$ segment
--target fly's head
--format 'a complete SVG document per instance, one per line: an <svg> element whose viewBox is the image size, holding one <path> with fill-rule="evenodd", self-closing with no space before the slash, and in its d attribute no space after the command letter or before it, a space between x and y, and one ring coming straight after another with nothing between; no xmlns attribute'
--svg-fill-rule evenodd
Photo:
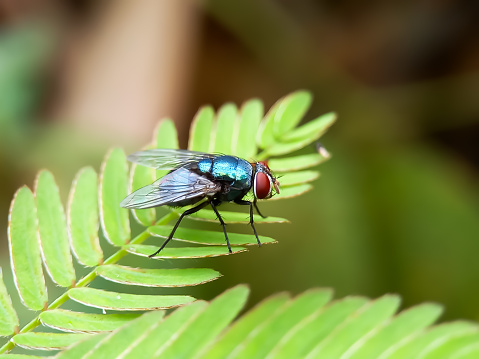
<svg viewBox="0 0 479 359"><path fill-rule="evenodd" d="M273 175L266 162L258 162L254 164L255 171L253 181L253 188L254 196L259 199L267 199L272 197L273 193L273 189L278 194L280 193L279 188L280 184L277 179Z"/></svg>

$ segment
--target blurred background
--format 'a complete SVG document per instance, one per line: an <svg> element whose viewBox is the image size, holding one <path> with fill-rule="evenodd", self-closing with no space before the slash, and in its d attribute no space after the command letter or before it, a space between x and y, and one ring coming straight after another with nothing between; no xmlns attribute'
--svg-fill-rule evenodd
<svg viewBox="0 0 479 359"><path fill-rule="evenodd" d="M206 300L237 283L249 283L252 290L250 306L271 294L285 290L296 294L312 287L333 287L337 297L356 294L374 297L390 292L401 294L405 307L428 300L446 304L444 319L465 318L479 320L479 32L479 2L471 0L383 1L274 0L186 1L0 0L0 261L8 287L13 287L9 266L6 230L9 204L16 189L24 184L32 187L36 172L43 167L52 170L60 186L65 203L73 176L84 164L98 168L105 153L111 145L123 146L128 153L147 143L158 120L166 116L173 118L180 131L180 142L185 148L189 124L200 105L211 104L217 108L229 100L238 104L254 96L263 99L266 109L281 97L297 89L311 90L315 101L305 121L329 111L337 111L339 120L322 140L334 158L320 166L321 176L312 192L302 197L261 205L262 212L292 220L289 225L258 225L259 233L277 238L279 244L252 248L248 254L187 263L199 267L210 265L225 275L216 282L186 290ZM250 227L239 226L239 230L249 233ZM18 298L12 289L12 299L18 303Z"/></svg>

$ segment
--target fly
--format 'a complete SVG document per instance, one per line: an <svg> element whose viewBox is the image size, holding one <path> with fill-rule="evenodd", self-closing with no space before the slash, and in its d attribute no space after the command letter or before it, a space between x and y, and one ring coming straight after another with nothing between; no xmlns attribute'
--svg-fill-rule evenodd
<svg viewBox="0 0 479 359"><path fill-rule="evenodd" d="M208 205L211 206L222 226L229 252L232 252L226 229L225 224L217 208L222 202L233 202L240 205L249 205L250 223L259 246L261 245L253 220L253 207L264 218L257 206L257 199L268 199L273 195L273 191L279 194L279 183L265 162L258 162L252 163L235 156L212 154L186 150L162 149L153 149L134 153L127 158L130 162L160 170L170 170L170 172L153 183L137 190L126 197L119 205L124 208L141 209L166 205L174 207L181 207L198 203L195 207L185 210L181 215L174 226L172 231L164 243L150 258L159 253L173 237L175 232L183 218L200 210ZM254 198L253 202L242 199L252 189Z"/></svg>

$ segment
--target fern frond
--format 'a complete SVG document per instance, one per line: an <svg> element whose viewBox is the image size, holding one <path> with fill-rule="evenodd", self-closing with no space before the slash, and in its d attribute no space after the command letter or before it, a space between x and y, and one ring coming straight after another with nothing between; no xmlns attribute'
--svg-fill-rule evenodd
<svg viewBox="0 0 479 359"><path fill-rule="evenodd" d="M160 210L161 216L153 209L130 211L119 206L120 202L128 193L152 182L166 172L133 165L129 167L123 150L115 147L105 156L99 174L91 167L80 169L72 185L65 211L53 174L45 170L38 173L33 192L27 187L20 188L15 195L10 208L8 235L12 269L21 302L32 311L43 311L20 329L16 313L2 280L0 280L0 335L11 336L0 352L4 353L17 346L47 350L62 349L76 342L82 342L74 350L80 351L85 343L117 346L110 341L120 333L132 333L135 325L152 320L181 324L170 318L180 317L182 312L178 311L163 320L163 309L177 307L196 300L188 295L134 294L89 288L90 283L98 276L125 286L174 287L197 285L217 279L222 275L210 268L153 269L128 267L117 263L127 255L146 256L155 251L157 246L142 243L150 237L166 237L171 229L169 222L179 217L177 210ZM271 159L270 168L284 176L282 193L273 199L293 197L311 189L310 182L320 175L315 171L300 171L316 165L326 159L317 153L289 158L277 157L315 141L334 120L334 115L326 115L312 124L296 127L309 107L312 98L308 92L298 91L278 101L264 118L263 103L257 99L250 100L238 108L231 104L223 105L216 114L210 106L202 107L195 117L191 128L188 148L208 152L217 151L251 160ZM238 288L231 291L239 295L238 299L231 299L229 294L209 304L198 302L185 308L185 312L199 310L189 320L192 326L184 329L194 334L197 320L209 327L208 338L197 341L205 348L234 317L244 304L246 288ZM174 240L179 246L168 246L154 259L203 258L229 254L226 249L222 233L181 228L176 233ZM172 120L165 120L160 123L148 148L178 148L177 132ZM115 314L96 314L67 311L59 308L70 299L89 307L126 312ZM245 251L245 247L256 242L253 235L230 233L233 254ZM45 277L45 272L64 292L56 298L48 295ZM221 211L227 222L248 223L245 213ZM213 211L203 210L194 215L191 219L203 221L217 220ZM89 273L81 278L75 273L72 253L78 263L90 269ZM276 217L256 218L258 223L280 223L288 220ZM132 233L131 218L144 227L139 233ZM106 259L104 254L105 246L113 246L117 251ZM213 312L222 313L222 319L212 324L209 317ZM192 352L196 344L191 340L182 344ZM262 243L273 243L276 239L260 236ZM134 311L154 311L148 315L139 317ZM166 353L176 350L166 345L162 350ZM133 327L125 327L124 332L119 327L130 322ZM117 330L114 334L95 334ZM33 330L41 325L43 332ZM158 327L166 338L164 327ZM60 332L50 332L48 328L54 328ZM100 242L103 236L108 242ZM155 330L157 323L149 328Z"/></svg>
<svg viewBox="0 0 479 359"><path fill-rule="evenodd" d="M199 301L179 309L165 317L154 312L145 314L101 339L88 339L73 346L58 356L66 358L83 358L78 352L88 358L100 357L105 358L199 358L203 359L228 358L276 359L285 358L342 358L354 359L377 358L385 359L410 358L475 358L478 352L479 340L479 324L463 321L433 325L442 312L442 306L432 303L425 303L397 313L401 299L395 295L386 295L374 300L359 296L332 300L332 291L328 289L312 289L293 298L285 292L268 298L234 321L235 317L245 303L247 292L246 287L238 286L222 294L210 303Z"/></svg>

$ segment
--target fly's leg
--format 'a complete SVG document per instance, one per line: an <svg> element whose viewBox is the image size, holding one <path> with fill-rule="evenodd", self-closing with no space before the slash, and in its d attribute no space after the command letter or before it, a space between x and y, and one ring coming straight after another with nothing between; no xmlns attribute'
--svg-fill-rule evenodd
<svg viewBox="0 0 479 359"><path fill-rule="evenodd" d="M231 246L228 238L226 229L226 225L218 211L217 212L216 206L218 206L221 202L216 200L212 200L209 202L222 226L224 233L226 241L228 247L229 253L232 253Z"/></svg>
<svg viewBox="0 0 479 359"><path fill-rule="evenodd" d="M258 209L255 202L253 202L242 200L237 200L234 202L240 205L249 205L250 207L250 224L254 232L255 236L257 240L258 245L261 246L261 242L260 241L256 230L254 225L253 214L253 207L254 205L256 209L260 215L264 218L258 210Z"/></svg>
<svg viewBox="0 0 479 359"><path fill-rule="evenodd" d="M257 202L256 197L253 202L253 204L258 214L263 218L267 218L267 216L264 216L260 211L257 205Z"/></svg>
<svg viewBox="0 0 479 359"><path fill-rule="evenodd" d="M199 211L201 209L208 205L208 202L204 202L200 204L190 209L189 209L182 213L178 220L173 228L173 229L169 236L159 249L154 253L148 256L151 257L149 258L153 257L159 253L169 242L173 237L174 234L180 223L184 217Z"/></svg>

